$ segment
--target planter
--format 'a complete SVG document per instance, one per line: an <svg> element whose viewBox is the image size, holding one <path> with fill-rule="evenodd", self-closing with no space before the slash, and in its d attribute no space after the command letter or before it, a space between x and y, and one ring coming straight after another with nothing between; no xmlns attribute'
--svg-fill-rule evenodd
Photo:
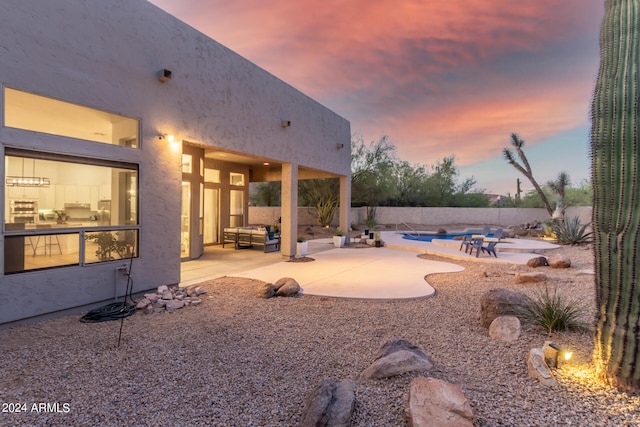
<svg viewBox="0 0 640 427"><path fill-rule="evenodd" d="M369 239L373 239L374 237L374 232L370 232L369 235Z"/></svg>
<svg viewBox="0 0 640 427"><path fill-rule="evenodd" d="M334 247L339 248L344 247L345 243L346 236L333 236L333 241Z"/></svg>
<svg viewBox="0 0 640 427"><path fill-rule="evenodd" d="M297 253L298 257L305 257L307 253L308 242L306 241L302 242L297 242Z"/></svg>
<svg viewBox="0 0 640 427"><path fill-rule="evenodd" d="M375 243L375 247L382 247L382 242L380 240L376 240Z"/></svg>

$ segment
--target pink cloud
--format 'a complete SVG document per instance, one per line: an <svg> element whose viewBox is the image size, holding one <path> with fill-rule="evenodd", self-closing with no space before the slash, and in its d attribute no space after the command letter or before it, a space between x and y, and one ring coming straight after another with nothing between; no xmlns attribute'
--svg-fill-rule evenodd
<svg viewBox="0 0 640 427"><path fill-rule="evenodd" d="M529 145L562 131L586 124L590 94L597 69L597 35L604 8L602 2L579 0L450 0L444 1L326 0L322 2L279 0L264 1L260 0L151 0L156 4L323 103L352 122L352 130L369 140L387 133L398 147L401 156L417 163L431 163L453 153L461 165L500 155L511 132L521 133Z"/></svg>

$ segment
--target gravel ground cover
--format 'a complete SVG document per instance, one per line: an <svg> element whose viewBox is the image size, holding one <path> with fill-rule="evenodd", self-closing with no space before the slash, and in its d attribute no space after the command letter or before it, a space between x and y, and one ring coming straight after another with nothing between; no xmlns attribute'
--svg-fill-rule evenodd
<svg viewBox="0 0 640 427"><path fill-rule="evenodd" d="M417 376L431 376L459 385L470 401L479 426L640 426L640 393L624 393L594 381L591 364L592 332L568 332L549 335L533 326L525 326L519 340L513 343L493 341L479 323L479 298L489 289L502 287L534 294L542 285L513 285L515 271L534 271L530 268L456 261L465 271L427 277L438 293L433 298L404 301L366 301L309 296L263 299L254 296L259 281L229 277L207 281L201 285L207 290L201 305L152 315L137 314L124 320L121 344L117 346L120 321L90 324L80 323L78 314L0 331L2 353L0 401L6 410L0 414L0 426L292 426L299 423L305 396L324 379L354 379L370 364L378 348L386 341L403 337L421 348L436 362L433 370L376 381L357 381L353 426L406 426L404 404L411 380ZM556 286L563 295L581 300L589 308L584 320L593 325L593 276L578 273L593 266L592 251L581 247L563 247L555 251L569 256L574 264L568 269L536 268L548 275L547 286ZM550 339L574 350L573 361L556 371L559 387L549 389L527 375L526 354ZM419 255L426 260L451 261L433 256Z"/></svg>

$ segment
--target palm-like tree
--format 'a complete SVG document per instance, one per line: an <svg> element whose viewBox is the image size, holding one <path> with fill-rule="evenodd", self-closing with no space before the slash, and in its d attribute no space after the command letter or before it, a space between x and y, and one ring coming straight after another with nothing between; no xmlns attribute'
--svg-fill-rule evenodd
<svg viewBox="0 0 640 427"><path fill-rule="evenodd" d="M547 198L542 189L535 179L534 179L531 167L526 157L522 148L524 145L525 141L519 137L517 133L511 133L511 144L514 148L519 158L522 162L522 166L517 160L513 152L508 148L503 148L503 156L508 163L509 163L526 177L527 177L534 187L550 217L553 216L553 210Z"/></svg>
<svg viewBox="0 0 640 427"><path fill-rule="evenodd" d="M565 212L565 199L566 189L570 184L570 179L569 175L565 172L560 172L556 180L547 182L547 186L551 191L557 195L556 206L552 216L555 219L560 219L564 218Z"/></svg>

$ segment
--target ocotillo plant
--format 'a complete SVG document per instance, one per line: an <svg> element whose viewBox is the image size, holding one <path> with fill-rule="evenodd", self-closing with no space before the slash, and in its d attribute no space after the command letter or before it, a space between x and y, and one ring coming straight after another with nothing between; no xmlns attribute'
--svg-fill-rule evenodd
<svg viewBox="0 0 640 427"><path fill-rule="evenodd" d="M600 67L592 101L591 155L592 159L592 181L594 189L593 221L595 245L596 292L599 316L595 336L594 360L598 374L608 382L622 388L640 388L640 281L638 275L640 263L640 186L638 170L640 127L640 90L639 86L640 60L640 0L606 0L604 17L600 32Z"/></svg>

